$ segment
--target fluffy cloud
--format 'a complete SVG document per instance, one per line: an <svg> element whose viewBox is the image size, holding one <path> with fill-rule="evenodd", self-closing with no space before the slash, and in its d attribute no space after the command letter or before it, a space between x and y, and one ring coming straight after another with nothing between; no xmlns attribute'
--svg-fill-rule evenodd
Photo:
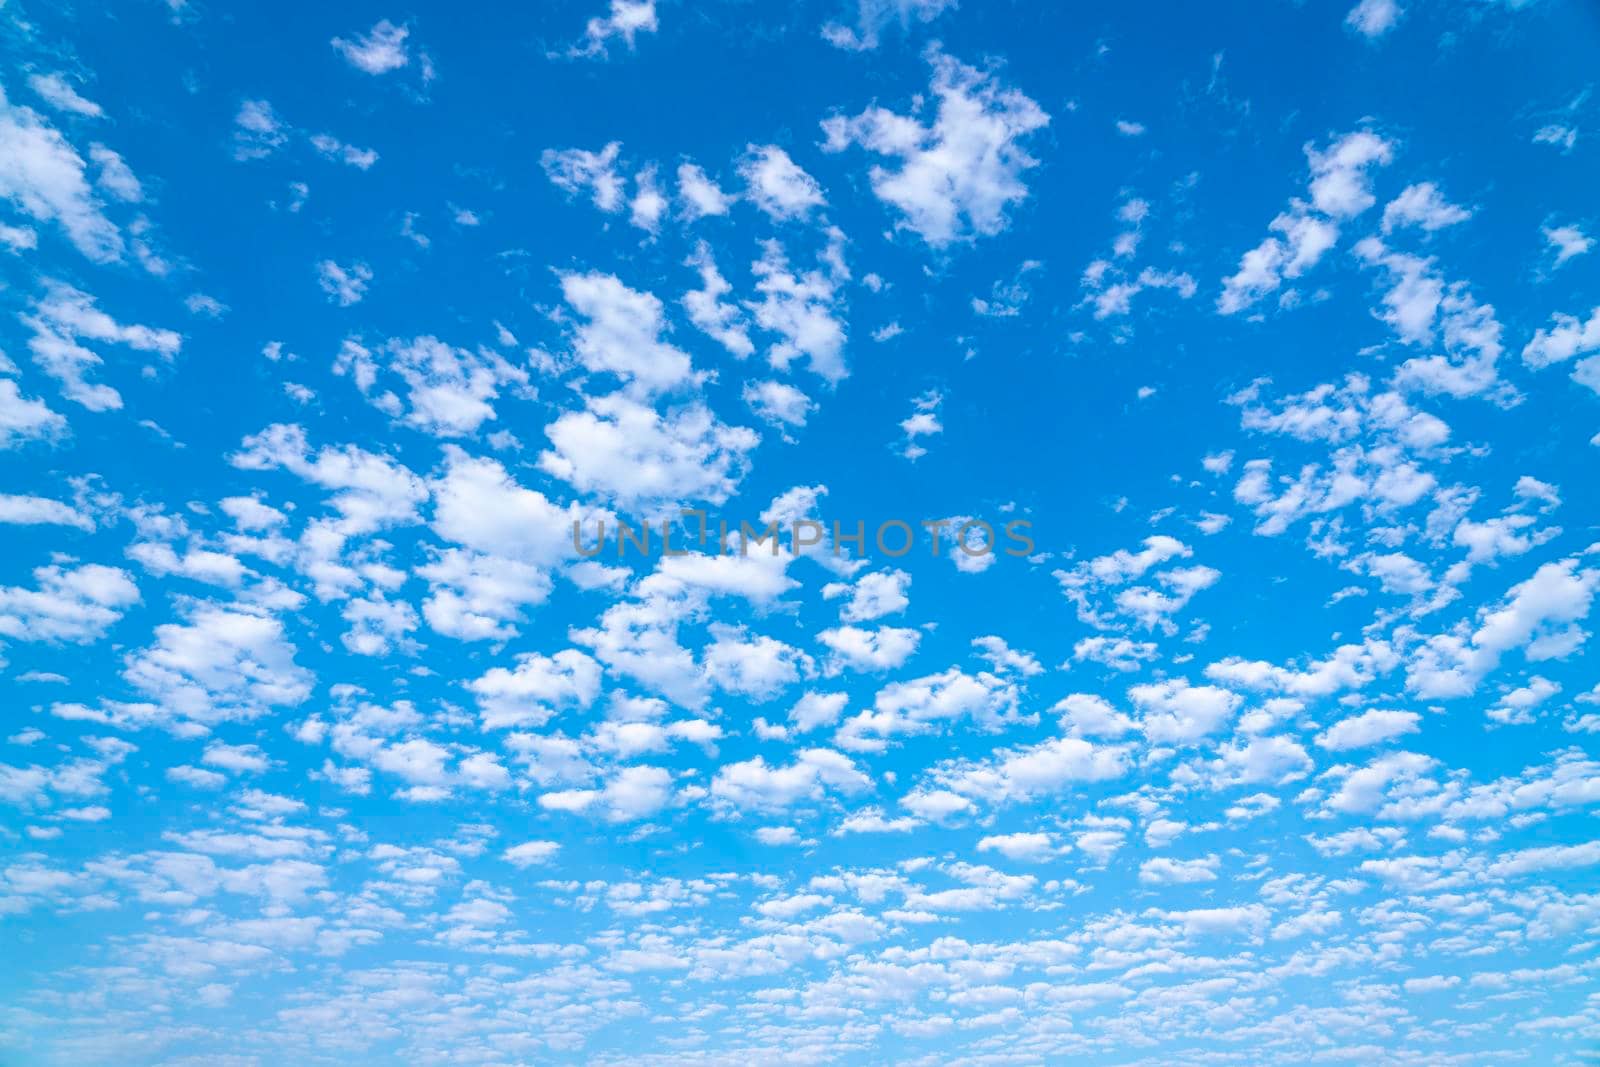
<svg viewBox="0 0 1600 1067"><path fill-rule="evenodd" d="M586 24L583 38L569 49L568 55L575 58L605 57L608 53L608 41L619 36L631 52L635 47L636 38L640 33L657 33L658 25L654 0L611 0L607 14L590 18Z"/></svg>
<svg viewBox="0 0 1600 1067"><path fill-rule="evenodd" d="M1570 360L1577 356L1600 350L1600 307L1596 307L1587 320L1560 313L1553 315L1550 326L1539 328L1522 351L1523 362L1534 369L1540 369ZM1600 380L1586 374L1587 383ZM1591 364L1591 360L1585 360L1580 366Z"/></svg>
<svg viewBox="0 0 1600 1067"><path fill-rule="evenodd" d="M1346 18L1346 24L1369 39L1376 39L1388 33L1398 23L1402 10L1396 0L1362 0L1350 11Z"/></svg>
<svg viewBox="0 0 1600 1067"><path fill-rule="evenodd" d="M711 798L733 810L782 810L801 803L820 801L829 791L847 794L858 793L870 787L872 781L847 757L830 749L810 748L798 751L793 762L785 766L771 766L761 755L746 761L726 764L718 772L711 785Z"/></svg>
<svg viewBox="0 0 1600 1067"><path fill-rule="evenodd" d="M825 205L826 200L816 180L791 159L787 152L775 145L758 146L750 145L738 171L746 184L746 194L753 203L773 219L779 221L806 218L814 209Z"/></svg>
<svg viewBox="0 0 1600 1067"><path fill-rule="evenodd" d="M330 44L353 67L369 75L382 75L408 66L411 57L406 43L409 36L409 27L392 23L385 19L378 22L365 34L356 35L349 39L334 37Z"/></svg>
<svg viewBox="0 0 1600 1067"><path fill-rule="evenodd" d="M1383 710L1372 710L1337 722L1316 737L1317 746L1334 751L1342 751L1379 744L1416 731L1420 717L1417 713Z"/></svg>
<svg viewBox="0 0 1600 1067"><path fill-rule="evenodd" d="M1209 857L1193 860L1175 860L1163 857L1159 857L1145 861L1139 868L1139 881L1151 884L1177 884L1216 881L1218 862L1217 857Z"/></svg>
<svg viewBox="0 0 1600 1067"><path fill-rule="evenodd" d="M60 566L37 567L33 573L36 588L0 587L0 636L16 640L87 644L100 638L140 596L131 576L121 569L87 563L68 570Z"/></svg>
<svg viewBox="0 0 1600 1067"><path fill-rule="evenodd" d="M618 212L623 205L624 183L615 168L621 149L621 142L610 142L597 152L574 148L564 150L546 149L541 156L541 165L552 182L567 193L575 195L588 189L595 207L606 213Z"/></svg>
<svg viewBox="0 0 1600 1067"><path fill-rule="evenodd" d="M548 841L530 841L506 849L502 854L503 858L519 868L525 868L547 862L559 852L560 847L559 843Z"/></svg>
<svg viewBox="0 0 1600 1067"><path fill-rule="evenodd" d="M482 348L475 352L453 347L433 337L425 336L406 341L394 339L375 352L352 339L345 340L335 364L335 373L348 374L362 393L375 407L415 428L440 437L457 437L473 433L486 421L497 418L492 402L504 387L517 388L528 384L528 372L513 366L493 352ZM380 384L387 375L396 376L405 387L405 399Z"/></svg>
<svg viewBox="0 0 1600 1067"><path fill-rule="evenodd" d="M988 672L971 675L953 667L943 672L904 682L894 682L878 691L872 711L862 713L846 722L840 731L838 743L845 748L874 748L883 740L902 735L926 732L941 723L969 719L977 726L996 731L1017 715L1019 691L1015 684Z"/></svg>
<svg viewBox="0 0 1600 1067"><path fill-rule="evenodd" d="M877 671L895 668L905 662L915 650L921 637L914 629L882 626L873 631L853 626L842 626L821 632L817 637L833 654L829 662L830 674L845 669L860 671Z"/></svg>
<svg viewBox="0 0 1600 1067"><path fill-rule="evenodd" d="M330 301L341 307L349 307L360 302L364 297L374 277L372 269L364 263L357 262L344 267L328 258L317 263L316 269L319 285Z"/></svg>
<svg viewBox="0 0 1600 1067"><path fill-rule="evenodd" d="M284 469L333 493L330 504L341 515L340 534L367 533L389 525L417 522L417 505L429 495L425 483L408 469L392 460L353 445L327 446L312 453L303 427L276 423L259 433L245 438L240 449L228 458L235 468L254 471Z"/></svg>
<svg viewBox="0 0 1600 1067"><path fill-rule="evenodd" d="M104 110L97 104L81 95L62 73L31 74L28 79L29 87L56 110L90 118L101 118Z"/></svg>
<svg viewBox="0 0 1600 1067"><path fill-rule="evenodd" d="M514 668L494 667L468 685L482 708L482 725L486 730L512 726L541 726L560 710L588 708L600 692L601 668L596 661L579 651L567 649L548 657L534 653L520 654Z"/></svg>
<svg viewBox="0 0 1600 1067"><path fill-rule="evenodd" d="M1418 647L1407 667L1407 688L1423 699L1470 696L1484 677L1498 667L1505 653L1520 649L1531 662L1565 658L1587 641L1588 633L1578 624L1588 616L1600 578L1600 570L1579 567L1577 559L1543 564L1533 576L1511 588L1501 604L1481 610L1475 630L1436 634Z"/></svg>
<svg viewBox="0 0 1600 1067"><path fill-rule="evenodd" d="M745 304L758 326L782 338L768 348L768 361L775 369L786 370L797 357L805 356L810 370L833 384L848 374L842 352L847 335L836 308L837 279L835 274L817 270L794 273L781 246L773 240L765 243L763 257L752 266L761 300Z"/></svg>
<svg viewBox="0 0 1600 1067"><path fill-rule="evenodd" d="M1002 88L992 76L965 65L935 48L927 54L933 70L930 92L938 102L938 112L929 126L882 108L872 108L854 117L834 116L823 123L828 151L840 151L856 143L872 152L900 159L899 170L874 165L869 175L875 194L902 214L899 225L914 232L936 249L958 241L996 234L1007 225L1009 210L1029 195L1021 174L1037 164L1020 143L1030 134L1048 124L1049 116L1032 100L1018 90Z"/></svg>
<svg viewBox="0 0 1600 1067"><path fill-rule="evenodd" d="M979 840L977 847L979 852L996 851L1014 861L1037 863L1043 862L1056 854L1058 850L1050 834L1037 832L987 836Z"/></svg>
<svg viewBox="0 0 1600 1067"><path fill-rule="evenodd" d="M1472 212L1449 202L1432 182L1425 182L1409 186L1384 208L1382 227L1386 233L1399 227L1413 226L1429 233L1464 222L1471 217Z"/></svg>
<svg viewBox="0 0 1600 1067"><path fill-rule="evenodd" d="M1225 279L1217 307L1226 316L1245 310L1279 288L1285 279L1295 279L1317 264L1338 240L1340 222L1358 216L1377 202L1371 188L1371 170L1392 161L1394 145L1368 130L1346 134L1325 149L1305 145L1311 177L1309 188L1310 204L1297 199L1269 225L1275 234L1242 256L1237 273Z"/></svg>
<svg viewBox="0 0 1600 1067"><path fill-rule="evenodd" d="M958 798L975 798L994 803L1026 800L1059 792L1079 783L1104 781L1121 777L1128 769L1126 747L1097 745L1083 739L1067 737L1014 749L1001 750L987 761L957 761L935 768L930 781Z"/></svg>
<svg viewBox="0 0 1600 1067"><path fill-rule="evenodd" d="M897 21L907 27L913 20L923 23L931 22L944 12L957 7L957 0L855 0L856 9L855 26L851 27L835 21L825 24L821 34L831 44L838 48L853 51L868 51L878 47L882 32Z"/></svg>
<svg viewBox="0 0 1600 1067"><path fill-rule="evenodd" d="M273 708L298 705L310 696L312 675L293 661L295 651L278 619L219 605L198 605L186 623L166 623L155 628L155 644L129 655L122 678L156 703L163 718L208 726L228 720L253 718Z"/></svg>
<svg viewBox="0 0 1600 1067"><path fill-rule="evenodd" d="M546 428L553 447L540 455L539 467L582 492L596 494L622 505L699 501L720 504L732 494L750 465L747 455L760 441L751 429L724 425L703 405L692 403L663 414L619 394L589 400L584 410L566 412Z"/></svg>
<svg viewBox="0 0 1600 1067"><path fill-rule="evenodd" d="M35 363L60 384L64 396L92 411L117 410L124 404L121 395L114 387L87 379L92 370L104 364L102 358L79 342L84 341L116 344L171 360L181 348L181 336L172 330L119 323L98 307L94 297L64 283L49 281L44 294L33 302L31 311L20 319L34 333L27 343Z"/></svg>
<svg viewBox="0 0 1600 1067"><path fill-rule="evenodd" d="M0 88L0 186L0 195L38 222L59 224L79 253L99 264L121 259L125 245L119 228L107 218L85 175L85 161L58 131L33 109L10 102Z"/></svg>
<svg viewBox="0 0 1600 1067"><path fill-rule="evenodd" d="M1242 702L1237 694L1212 686L1192 686L1180 679L1165 682L1136 685L1129 689L1128 696L1140 710L1139 726L1149 740L1156 743L1192 744L1222 729L1232 717Z"/></svg>
<svg viewBox="0 0 1600 1067"><path fill-rule="evenodd" d="M666 327L661 302L651 294L631 290L611 274L567 274L561 278L564 297L571 308L586 320L575 328L572 342L573 354L581 365L592 373L614 375L642 395L675 389L697 383L688 354L660 339Z"/></svg>
<svg viewBox="0 0 1600 1067"><path fill-rule="evenodd" d="M707 678L721 689L744 696L755 703L763 703L776 697L786 687L800 680L802 672L811 673L811 660L798 650L767 636L748 637L741 628L714 625L712 629L714 640L704 651L704 665Z"/></svg>

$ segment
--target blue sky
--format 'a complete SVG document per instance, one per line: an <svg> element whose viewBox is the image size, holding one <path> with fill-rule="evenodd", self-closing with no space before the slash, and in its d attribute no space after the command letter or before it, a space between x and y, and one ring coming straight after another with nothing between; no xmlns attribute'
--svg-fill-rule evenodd
<svg viewBox="0 0 1600 1067"><path fill-rule="evenodd" d="M1594 472L1600 433L1594 5L1556 0L1040 5L871 0L776 4L593 0L513 9L140 3L79 7L3 2L0 80L0 661L9 720L0 736L0 1061L7 1064L628 1063L1583 1063L1600 1050L1596 973L1600 699L1589 631L1600 575ZM616 553L615 524L679 520L782 525L780 555ZM1031 554L964 554L920 525L1027 522ZM909 554L877 551L870 532L895 519L919 528ZM613 531L600 557L573 551L572 522ZM795 522L830 530L819 547L791 552ZM862 522L865 549L831 542Z"/></svg>

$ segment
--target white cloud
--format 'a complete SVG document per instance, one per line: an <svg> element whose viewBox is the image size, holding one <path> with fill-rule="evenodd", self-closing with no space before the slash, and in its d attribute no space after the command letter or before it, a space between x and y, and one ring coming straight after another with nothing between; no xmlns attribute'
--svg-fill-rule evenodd
<svg viewBox="0 0 1600 1067"><path fill-rule="evenodd" d="M273 154L288 141L290 130L267 100L243 100L235 117L233 158L242 161L263 159Z"/></svg>
<svg viewBox="0 0 1600 1067"><path fill-rule="evenodd" d="M873 630L850 626L843 626L819 632L818 639L833 652L828 669L830 674L845 669L866 672L882 671L896 668L903 664L915 650L920 640L920 635L916 630L884 626Z"/></svg>
<svg viewBox="0 0 1600 1067"><path fill-rule="evenodd" d="M560 710L588 708L600 692L601 670L597 661L579 651L567 649L548 657L533 653L519 654L515 668L495 667L468 685L481 706L483 729L496 729L508 726L541 726Z"/></svg>
<svg viewBox="0 0 1600 1067"><path fill-rule="evenodd" d="M1214 787L1223 788L1244 784L1268 784L1280 787L1304 777L1314 769L1314 763L1304 748L1298 743L1284 736L1256 737L1223 745L1218 750L1218 758L1209 765Z"/></svg>
<svg viewBox="0 0 1600 1067"><path fill-rule="evenodd" d="M840 151L854 144L901 160L898 171L875 165L869 175L875 194L902 214L899 226L912 230L934 248L1000 232L1008 223L1008 211L1027 197L1028 191L1020 176L1037 163L1020 144L1029 134L1047 125L1050 118L1035 102L1016 89L1003 89L993 78L933 48L927 55L934 70L930 90L938 102L938 113L931 125L876 107L851 118L836 115L823 123L828 151Z"/></svg>
<svg viewBox="0 0 1600 1067"><path fill-rule="evenodd" d="M1364 212L1376 203L1371 188L1371 167L1388 165L1393 155L1393 144L1369 131L1360 131L1346 135L1323 152L1311 147L1306 149L1312 176L1310 190L1313 206L1319 211L1335 219L1351 218Z"/></svg>
<svg viewBox="0 0 1600 1067"><path fill-rule="evenodd" d="M128 683L148 695L157 705L160 720L187 720L206 725L233 719L249 719L265 713L271 708L298 705L310 696L312 675L293 661L295 651L278 619L213 604L197 604L186 623L167 623L155 627L155 644L130 655L122 675Z"/></svg>
<svg viewBox="0 0 1600 1067"><path fill-rule="evenodd" d="M1568 870L1600 864L1600 841L1590 841L1583 844L1529 848L1505 854L1490 864L1486 873L1490 878L1499 879L1521 877L1528 874L1552 870Z"/></svg>
<svg viewBox="0 0 1600 1067"><path fill-rule="evenodd" d="M410 56L406 42L410 32L409 27L395 24L384 18L375 24L368 33L355 35L350 39L334 37L329 44L353 67L370 75L382 75L402 68L409 64Z"/></svg>
<svg viewBox="0 0 1600 1067"><path fill-rule="evenodd" d="M1059 851L1050 834L1038 832L987 836L979 840L977 847L979 852L998 851L1009 859L1022 862L1039 863L1051 858Z"/></svg>
<svg viewBox="0 0 1600 1067"><path fill-rule="evenodd" d="M654 0L611 0L607 15L592 17L587 21L583 39L569 49L568 55L575 58L589 58L607 55L608 43L612 38L621 37L630 52L635 48L635 39L640 33L657 33L658 25Z"/></svg>
<svg viewBox="0 0 1600 1067"><path fill-rule="evenodd" d="M85 161L53 126L32 109L11 103L0 88L0 199L6 199L37 222L57 222L80 253L95 263L120 261L125 244L118 227L106 217L85 176Z"/></svg>
<svg viewBox="0 0 1600 1067"><path fill-rule="evenodd" d="M350 307L362 300L373 278L373 271L364 263L355 263L347 267L341 266L332 260L321 260L316 267L320 287L331 303L335 303L342 307Z"/></svg>
<svg viewBox="0 0 1600 1067"><path fill-rule="evenodd" d="M683 206L685 216L690 222L700 218L727 215L734 198L725 192L697 164L683 163L677 169L678 196Z"/></svg>
<svg viewBox="0 0 1600 1067"><path fill-rule="evenodd" d="M470 454L454 446L445 446L446 473L430 484L435 506L432 528L440 537L484 554L547 567L572 554L572 522L584 514L580 509L558 506L539 491L524 487L496 460ZM386 495L399 495L401 486L383 487L376 471L367 478ZM407 485L405 495L410 497L414 491Z"/></svg>
<svg viewBox="0 0 1600 1067"><path fill-rule="evenodd" d="M551 591L552 584L548 570L522 560L452 548L438 552L431 561L416 568L415 573L429 583L429 595L422 604L422 615L435 632L464 641L504 641L516 635L518 625L524 621L523 607L544 603Z"/></svg>
<svg viewBox="0 0 1600 1067"><path fill-rule="evenodd" d="M1402 984L1407 994L1416 995L1444 991L1452 988L1459 984L1462 979L1457 975L1441 975L1407 979Z"/></svg>
<svg viewBox="0 0 1600 1067"><path fill-rule="evenodd" d="M1149 884L1180 884L1216 881L1219 862L1216 857L1208 857L1192 860L1176 860L1158 856L1142 863L1139 872L1139 881Z"/></svg>
<svg viewBox="0 0 1600 1067"><path fill-rule="evenodd" d="M1587 236L1577 225L1564 225L1555 227L1545 226L1542 230L1547 242L1556 252L1554 266L1558 268L1574 257L1588 253L1594 245L1594 240Z"/></svg>
<svg viewBox="0 0 1600 1067"><path fill-rule="evenodd" d="M143 199L143 190L140 182L118 153L102 144L97 142L90 144L89 157L99 170L95 187L115 199L123 202L136 203Z"/></svg>
<svg viewBox="0 0 1600 1067"><path fill-rule="evenodd" d="M16 640L86 644L101 638L120 618L126 608L140 600L139 591L126 571L97 564L84 564L68 570L58 565L36 568L33 572L36 588L0 587L0 636Z"/></svg>
<svg viewBox="0 0 1600 1067"><path fill-rule="evenodd" d="M342 518L334 530L343 537L374 531L385 526L418 522L417 505L429 495L426 485L412 471L386 457L352 445L324 447L313 455L302 427L289 424L275 424L259 433L245 438L239 451L228 457L231 465L244 470L284 469L335 494L329 502Z"/></svg>
<svg viewBox="0 0 1600 1067"><path fill-rule="evenodd" d="M36 248L38 243L38 236L36 231L29 227L21 226L13 226L0 222L0 244L3 244L8 252L16 254Z"/></svg>
<svg viewBox="0 0 1600 1067"><path fill-rule="evenodd" d="M1543 564L1533 576L1511 588L1501 604L1480 609L1476 630L1441 633L1426 640L1416 649L1407 668L1407 688L1423 699L1453 698L1471 695L1485 676L1498 667L1505 653L1520 648L1530 662L1564 658L1576 651L1590 635L1578 624L1588 616L1600 578L1600 570L1579 567L1575 559Z"/></svg>
<svg viewBox="0 0 1600 1067"><path fill-rule="evenodd" d="M817 407L806 394L794 386L773 379L747 382L742 392L742 397L756 417L769 424L783 429L804 427L809 415Z"/></svg>
<svg viewBox="0 0 1600 1067"><path fill-rule="evenodd" d="M595 207L608 214L620 211L624 202L624 181L615 169L621 148L621 142L611 142L597 152L574 148L563 150L546 149L541 156L541 165L551 182L569 194L577 195L588 189Z"/></svg>
<svg viewBox="0 0 1600 1067"><path fill-rule="evenodd" d="M1259 938L1270 920L1271 912L1261 903L1241 906L1163 912L1160 917L1181 924L1186 935L1192 937L1214 936Z"/></svg>
<svg viewBox="0 0 1600 1067"><path fill-rule="evenodd" d="M311 144L318 153L331 160L337 161L364 171L370 169L377 161L379 157L375 150L359 148L353 145L347 144L328 134L318 134L311 137Z"/></svg>
<svg viewBox="0 0 1600 1067"><path fill-rule="evenodd" d="M1379 744L1416 731L1420 716L1416 713L1386 710L1372 710L1335 723L1316 737L1316 745L1335 752Z"/></svg>
<svg viewBox="0 0 1600 1067"><path fill-rule="evenodd" d="M1537 709L1561 691L1561 685L1536 675L1527 684L1505 692L1494 707L1487 709L1486 716L1491 721L1505 725L1525 725L1535 722Z"/></svg>
<svg viewBox="0 0 1600 1067"><path fill-rule="evenodd" d="M370 350L351 338L344 341L334 365L335 373L351 376L361 393L380 410L421 431L445 439L475 433L484 422L498 417L492 403L506 386L517 390L528 385L528 372L510 364L493 351L482 348L475 352L451 346L434 337L424 336L409 340L393 339L377 350ZM404 400L379 384L386 374L398 377L407 391Z"/></svg>
<svg viewBox="0 0 1600 1067"><path fill-rule="evenodd" d="M750 145L738 171L746 184L746 194L753 203L772 218L779 221L806 218L814 208L824 206L826 202L818 182L790 158L787 152L775 145Z"/></svg>
<svg viewBox="0 0 1600 1067"><path fill-rule="evenodd" d="M635 194L630 203L630 220L631 224L652 234L657 232L660 220L667 210L668 204L666 196L660 192L656 182L656 168L652 165L640 169L635 175Z"/></svg>
<svg viewBox="0 0 1600 1067"><path fill-rule="evenodd" d="M1443 353L1407 360L1394 374L1398 388L1459 397L1483 395L1499 384L1497 362L1502 351L1501 330L1492 306L1479 303L1464 283L1449 283L1435 271L1435 260L1392 251L1375 235L1359 240L1353 251L1363 263L1382 268L1391 284L1383 297L1383 309L1378 314L1405 344L1421 347L1432 345L1437 327L1443 338Z"/></svg>
<svg viewBox="0 0 1600 1067"><path fill-rule="evenodd" d="M1595 307L1587 321L1559 312L1552 317L1552 325L1538 329L1522 351L1522 359L1529 367L1540 369L1569 360L1577 356L1600 350L1600 307Z"/></svg>
<svg viewBox="0 0 1600 1067"><path fill-rule="evenodd" d="M856 7L855 24L853 28L833 20L822 27L822 37L835 47L851 51L867 51L878 47L882 32L897 22L904 29L909 29L912 22L929 23L945 12L956 7L958 0L854 0Z"/></svg>
<svg viewBox="0 0 1600 1067"><path fill-rule="evenodd" d="M711 785L711 799L733 810L782 810L802 803L820 801L829 791L850 795L868 789L872 782L849 758L831 749L810 748L797 751L793 762L785 766L771 766L761 755L746 761L726 764L719 769Z"/></svg>
<svg viewBox="0 0 1600 1067"><path fill-rule="evenodd" d="M508 862L520 868L525 868L549 862L560 850L560 843L549 841L530 841L508 848L501 855Z"/></svg>
<svg viewBox="0 0 1600 1067"><path fill-rule="evenodd" d="M930 776L934 784L958 798L976 798L995 803L1027 800L1060 792L1078 783L1105 781L1121 777L1128 771L1127 746L1097 745L1081 738L1063 737L1013 749L999 749L991 758L980 761L958 760L936 767ZM963 804L946 801L936 806L956 811L963 810ZM925 808L932 791L923 789L921 805ZM907 806L919 810L908 797Z"/></svg>
<svg viewBox="0 0 1600 1067"><path fill-rule="evenodd" d="M693 371L689 355L662 339L667 327L661 301L651 294L630 289L614 276L595 272L584 274L566 274L561 277L563 296L570 307L583 319L572 332L572 352L580 364L591 373L614 375L640 397L699 384L700 378Z"/></svg>
<svg viewBox="0 0 1600 1067"><path fill-rule="evenodd" d="M1215 584L1222 577L1216 569L1200 565L1153 569L1169 561L1191 557L1194 551L1181 541L1166 535L1153 535L1143 540L1143 549L1136 553L1124 549L1075 564L1070 570L1060 569L1052 572L1066 597L1075 605L1079 620L1103 630L1124 626L1129 621L1147 630L1158 629L1169 635L1177 630L1172 618L1185 608L1194 596ZM1129 585L1149 574L1147 584Z"/></svg>
<svg viewBox="0 0 1600 1067"><path fill-rule="evenodd" d="M744 304L762 329L778 334L783 339L768 348L768 361L774 368L786 372L793 360L802 355L807 357L809 369L832 384L842 380L848 373L842 351L846 339L844 325L838 316L836 303L837 277L816 269L797 274L792 270L781 246L775 241L767 241L762 258L752 266L761 300Z"/></svg>
<svg viewBox="0 0 1600 1067"><path fill-rule="evenodd" d="M1550 123L1538 128L1533 137L1534 143L1551 145L1559 148L1564 154L1569 153L1575 145L1579 133L1574 127L1560 123Z"/></svg>
<svg viewBox="0 0 1600 1067"><path fill-rule="evenodd" d="M903 611L910 603L906 593L912 578L907 572L899 570L870 572L863 575L852 584L846 583L831 584L823 589L824 597L830 599L849 594L849 600L840 608L840 619L847 623L870 621Z"/></svg>
<svg viewBox="0 0 1600 1067"><path fill-rule="evenodd" d="M243 745L231 745L221 741L212 741L206 746L200 761L208 766L217 767L234 774L246 774L261 773L271 768L272 762L258 746L249 744Z"/></svg>
<svg viewBox="0 0 1600 1067"><path fill-rule="evenodd" d="M777 697L786 687L799 681L803 673L811 674L810 658L792 647L770 637L759 635L750 637L740 628L715 623L712 628L713 642L703 650L703 663L707 679L722 690L742 696L754 703L764 703Z"/></svg>
<svg viewBox="0 0 1600 1067"><path fill-rule="evenodd" d="M40 400L23 396L15 381L10 378L0 378L0 448L11 449L29 441L55 438L64 434L67 426L66 420Z"/></svg>
<svg viewBox="0 0 1600 1067"><path fill-rule="evenodd" d="M95 526L93 519L74 507L52 499L32 495L0 494L0 524L25 525L56 525L69 526L91 532Z"/></svg>
<svg viewBox="0 0 1600 1067"><path fill-rule="evenodd" d="M714 339L738 359L745 359L755 351L739 307L722 299L732 292L732 287L718 270L708 244L702 240L686 263L699 271L703 288L684 294L683 304L695 326Z"/></svg>
<svg viewBox="0 0 1600 1067"><path fill-rule="evenodd" d="M838 721L849 699L846 693L826 693L806 692L795 704L789 714L789 720L797 732L803 733L825 726L832 725Z"/></svg>
<svg viewBox="0 0 1600 1067"><path fill-rule="evenodd" d="M1358 4L1350 10L1345 21L1348 26L1370 39L1377 39L1393 29L1404 11L1395 0L1361 0Z"/></svg>
<svg viewBox="0 0 1600 1067"><path fill-rule="evenodd" d="M1309 186L1310 204L1296 199L1270 223L1270 229L1283 237L1270 236L1242 256L1237 273L1224 279L1217 306L1220 314L1229 315L1245 310L1280 288L1284 279L1295 279L1316 265L1337 242L1340 221L1358 216L1377 202L1371 190L1371 170L1392 160L1394 145L1368 130L1343 135L1323 151L1308 143L1305 147L1311 178Z"/></svg>
<svg viewBox="0 0 1600 1067"><path fill-rule="evenodd" d="M1015 683L984 671L972 676L954 666L942 672L903 682L891 682L877 693L873 708L846 721L835 738L839 746L854 750L872 750L897 737L929 732L944 724L968 719L979 728L994 731L1018 717L1019 689Z"/></svg>
<svg viewBox="0 0 1600 1067"><path fill-rule="evenodd" d="M918 439L942 434L944 427L938 416L943 400L942 394L933 389L913 398L913 413L899 423L904 439L899 453L909 460L915 461L928 453L927 449Z"/></svg>
<svg viewBox="0 0 1600 1067"><path fill-rule="evenodd" d="M1402 226L1414 226L1429 233L1464 222L1472 216L1472 211L1449 202L1432 182L1410 185L1385 207L1381 226L1386 234Z"/></svg>
<svg viewBox="0 0 1600 1067"><path fill-rule="evenodd" d="M44 295L34 300L31 313L20 318L33 332L28 344L34 360L45 372L61 383L63 395L93 411L118 410L123 402L120 393L109 385L88 381L87 373L104 363L100 356L82 345L79 340L119 344L171 360L181 348L181 337L175 331L138 325L123 325L99 309L93 297L64 283L47 280Z"/></svg>
<svg viewBox="0 0 1600 1067"><path fill-rule="evenodd" d="M1163 682L1142 684L1130 688L1127 695L1141 711L1139 726L1152 743L1192 744L1222 729L1235 714L1243 700L1236 694L1213 686L1191 686L1181 678Z"/></svg>
<svg viewBox="0 0 1600 1067"><path fill-rule="evenodd" d="M29 75L28 86L56 110L89 118L101 118L104 112L99 105L81 95L65 76L59 73Z"/></svg>
<svg viewBox="0 0 1600 1067"><path fill-rule="evenodd" d="M1137 727L1133 720L1117 710L1103 698L1091 694L1073 693L1057 702L1050 710L1062 716L1062 725L1071 735L1095 738L1117 738L1134 731Z"/></svg>
<svg viewBox="0 0 1600 1067"><path fill-rule="evenodd" d="M584 410L566 412L545 429L553 447L540 455L539 467L582 492L595 493L624 505L654 502L701 501L720 505L733 493L749 466L748 454L760 441L751 429L724 425L704 406L695 402L662 414L619 394L589 400Z"/></svg>

